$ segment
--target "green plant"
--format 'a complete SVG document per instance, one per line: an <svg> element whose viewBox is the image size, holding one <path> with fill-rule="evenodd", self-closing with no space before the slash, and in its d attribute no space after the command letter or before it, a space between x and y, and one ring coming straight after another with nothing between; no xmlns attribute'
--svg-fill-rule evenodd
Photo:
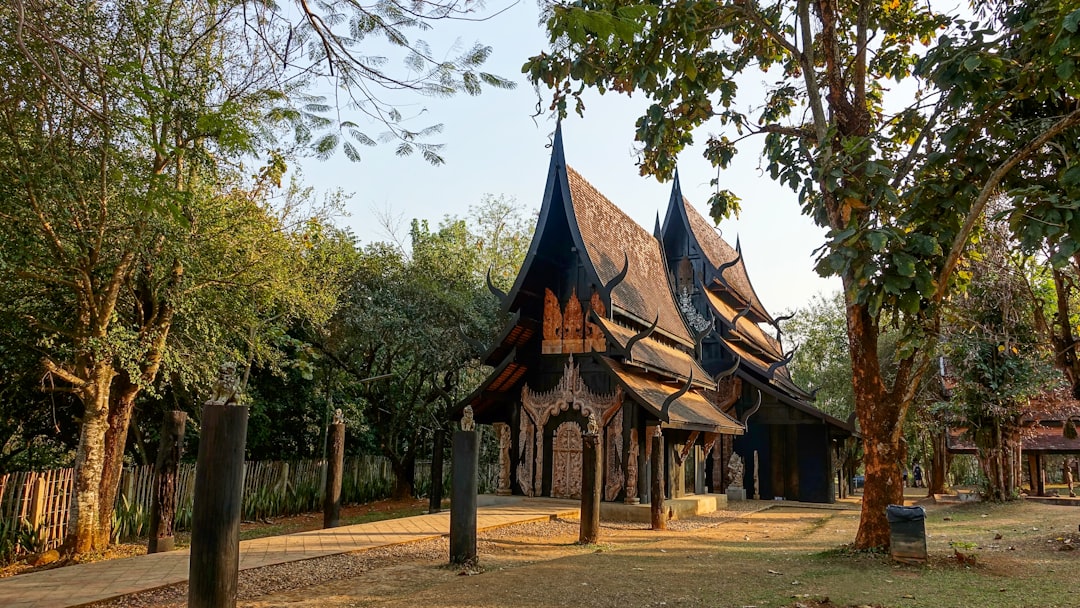
<svg viewBox="0 0 1080 608"><path fill-rule="evenodd" d="M149 513L142 503L129 501L126 495L121 495L120 500L113 512L111 541L115 543L140 537L146 534L149 528Z"/></svg>

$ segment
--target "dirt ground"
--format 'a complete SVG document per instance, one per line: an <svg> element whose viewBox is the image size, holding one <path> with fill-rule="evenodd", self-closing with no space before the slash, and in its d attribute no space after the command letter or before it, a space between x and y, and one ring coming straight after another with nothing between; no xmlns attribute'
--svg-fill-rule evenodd
<svg viewBox="0 0 1080 608"><path fill-rule="evenodd" d="M256 521L245 521L241 523L240 533L242 540L261 537L282 535L321 529L324 515L320 512ZM25 559L0 567L0 578L82 563L144 555L147 549L147 544L145 539L138 542L128 542L116 544L101 552L83 556L77 561L64 560L41 566L33 566ZM374 520L426 512L428 504L427 499L389 499L364 504L341 507L340 521L348 523L359 519ZM187 547L190 542L190 533L182 532L176 535L176 547Z"/></svg>
<svg viewBox="0 0 1080 608"><path fill-rule="evenodd" d="M841 547L853 539L858 525L858 511L778 507L755 513L725 513L671 523L670 531L653 531L640 524L604 524L599 545L577 545L578 521L568 520L520 525L480 533L478 569L449 568L447 540L442 539L249 571L241 574L239 605L246 608L461 607L747 607L764 608L1038 606L1080 607L1080 595L1073 592L1078 556L1071 548L1079 542L1080 508L1027 503L990 505L928 505L927 527L930 561L924 566L900 566L881 554L847 552ZM114 608L183 606L187 588L183 585L99 605Z"/></svg>

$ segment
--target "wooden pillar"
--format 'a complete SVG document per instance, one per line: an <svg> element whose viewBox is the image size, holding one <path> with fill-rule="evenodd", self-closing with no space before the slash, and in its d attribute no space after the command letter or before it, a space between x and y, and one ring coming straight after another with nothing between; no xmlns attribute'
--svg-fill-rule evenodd
<svg viewBox="0 0 1080 608"><path fill-rule="evenodd" d="M453 470L450 527L450 563L459 565L475 562L477 555L477 539L478 439L476 430L459 430L454 432L452 444L452 464Z"/></svg>
<svg viewBox="0 0 1080 608"><path fill-rule="evenodd" d="M148 553L172 551L175 547L174 526L178 470L183 450L183 442L187 418L186 412L173 410L164 414L153 480L153 495L150 511Z"/></svg>
<svg viewBox="0 0 1080 608"><path fill-rule="evenodd" d="M828 429L826 426L825 437L824 453L826 470L830 472L836 471L834 442L829 436ZM827 485L826 493L829 503L835 503L837 499L836 475L826 475Z"/></svg>
<svg viewBox="0 0 1080 608"><path fill-rule="evenodd" d="M664 506L664 469L663 465L664 455L664 442L660 427L656 426L651 438L652 446L650 460L650 474L651 480L650 497L651 529L660 530L666 529L666 512Z"/></svg>
<svg viewBox="0 0 1080 608"><path fill-rule="evenodd" d="M323 503L323 528L332 528L340 525L341 493L342 489L345 443L345 424L340 410L337 410L333 422L328 430L328 442L326 484Z"/></svg>
<svg viewBox="0 0 1080 608"><path fill-rule="evenodd" d="M706 494L705 471L705 458L704 451L701 445L695 445L693 448L693 455L695 487L695 494L700 495Z"/></svg>
<svg viewBox="0 0 1080 608"><path fill-rule="evenodd" d="M431 466L431 479L429 495L429 513L437 513L441 512L441 505L443 494L443 470L445 442L445 437L446 431L441 427L434 430L434 442Z"/></svg>
<svg viewBox="0 0 1080 608"><path fill-rule="evenodd" d="M668 465L668 477L667 481L671 498L682 498L685 494L685 477L684 464L680 458L680 445L673 441L667 443L666 453Z"/></svg>
<svg viewBox="0 0 1080 608"><path fill-rule="evenodd" d="M600 506L602 486L602 453L600 437L597 433L589 432L582 435L582 469L579 544L595 544L599 538L600 522Z"/></svg>
<svg viewBox="0 0 1080 608"><path fill-rule="evenodd" d="M248 415L248 407L236 405L219 405L208 403L203 409L195 482L190 555L188 603L189 608L233 608L236 604L237 582L239 556L239 532L242 504L244 469L244 456Z"/></svg>

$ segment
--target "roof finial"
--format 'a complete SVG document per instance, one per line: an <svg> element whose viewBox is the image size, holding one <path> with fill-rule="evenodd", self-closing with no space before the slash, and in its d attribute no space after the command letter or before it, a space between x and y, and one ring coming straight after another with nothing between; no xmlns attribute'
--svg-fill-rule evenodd
<svg viewBox="0 0 1080 608"><path fill-rule="evenodd" d="M736 238L735 250L741 257L741 244L739 235L737 235Z"/></svg>
<svg viewBox="0 0 1080 608"><path fill-rule="evenodd" d="M557 120L557 121L552 143L552 161L557 164L561 165L565 165L565 159L563 143L563 139L561 125L561 119Z"/></svg>
<svg viewBox="0 0 1080 608"><path fill-rule="evenodd" d="M662 230L659 216L659 212L657 210L654 229L654 236L657 240L661 240L662 236Z"/></svg>

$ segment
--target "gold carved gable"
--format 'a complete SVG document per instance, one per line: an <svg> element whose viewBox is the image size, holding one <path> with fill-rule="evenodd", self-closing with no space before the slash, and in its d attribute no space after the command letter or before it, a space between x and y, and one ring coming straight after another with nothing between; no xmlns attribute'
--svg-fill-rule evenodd
<svg viewBox="0 0 1080 608"><path fill-rule="evenodd" d="M564 309L552 291L546 288L544 301L542 353L547 354L563 354L587 352L606 352L606 339L601 329L595 324L587 320L591 311L603 316L607 313L598 294L594 291L586 309L582 309L582 303L576 293L576 287L572 292Z"/></svg>

